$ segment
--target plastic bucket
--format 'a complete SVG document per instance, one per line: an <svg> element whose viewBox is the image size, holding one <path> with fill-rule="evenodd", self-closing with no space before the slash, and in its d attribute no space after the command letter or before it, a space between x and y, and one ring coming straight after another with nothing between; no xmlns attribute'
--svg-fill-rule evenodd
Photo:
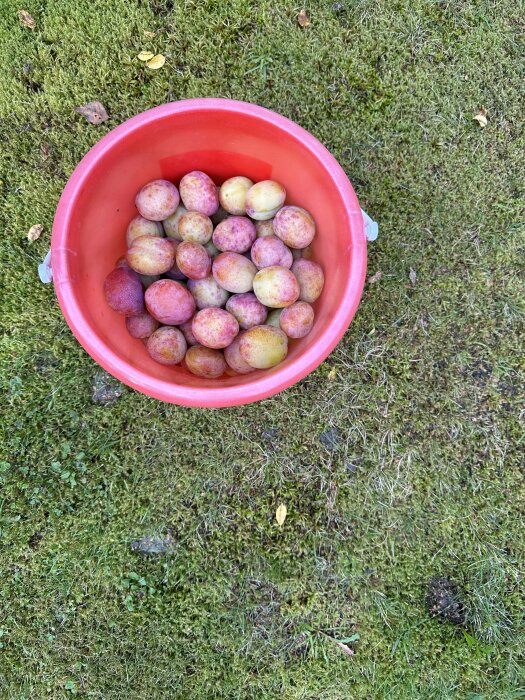
<svg viewBox="0 0 525 700"><path fill-rule="evenodd" d="M266 398L296 383L320 364L337 344L354 316L361 297L366 270L366 242L360 208L352 186L336 160L321 143L301 127L278 114L255 105L223 99L194 99L167 104L139 114L111 131L89 151L72 174L62 194L54 220L51 248L53 280L60 307L74 335L96 362L121 381L143 393L167 402L198 407L221 407L245 404ZM181 367L165 367L150 359L143 344L127 334L124 320L108 308L103 295L103 281L119 256L125 254L125 231L129 220L135 215L134 196L144 183L160 177L178 182L182 175L195 168L207 172L217 184L234 175L243 174L254 180L273 179L283 182L288 194L287 201L309 209L317 222L318 232L313 245L315 259L324 267L326 281L323 293L315 304L316 319L312 332L304 339L291 341L287 359L275 368L246 375L209 380L196 377Z"/></svg>

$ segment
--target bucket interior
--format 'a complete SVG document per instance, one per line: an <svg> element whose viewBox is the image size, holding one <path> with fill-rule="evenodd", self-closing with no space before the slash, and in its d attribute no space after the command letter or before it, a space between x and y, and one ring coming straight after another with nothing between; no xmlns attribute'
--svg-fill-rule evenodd
<svg viewBox="0 0 525 700"><path fill-rule="evenodd" d="M292 363L325 331L338 307L345 302L344 293L350 269L352 251L349 215L341 194L326 168L300 140L276 125L247 114L203 110L197 113L173 113L132 128L99 154L84 180L73 207L67 230L68 272L71 290L92 332L124 362L133 366L153 378L194 387L229 387L251 383L259 377L283 370ZM255 181L273 179L283 183L287 192L286 203L302 206L311 212L316 221L317 233L313 243L314 259L322 265L325 273L325 288L314 306L316 316L313 329L306 338L290 341L287 359L275 368L244 375L211 380L196 377L182 367L163 366L150 358L142 342L128 336L124 319L108 308L103 295L103 282L118 258L126 252L125 235L128 222L137 212L134 206L135 195L144 184L154 179L165 178L178 183L181 177L190 170L202 170L211 176L218 185L231 176L244 175Z"/></svg>

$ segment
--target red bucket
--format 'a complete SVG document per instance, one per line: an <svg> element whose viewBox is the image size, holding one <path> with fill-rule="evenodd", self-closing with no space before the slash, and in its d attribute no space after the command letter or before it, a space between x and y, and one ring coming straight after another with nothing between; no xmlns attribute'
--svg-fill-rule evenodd
<svg viewBox="0 0 525 700"><path fill-rule="evenodd" d="M172 103L143 112L114 129L90 150L72 174L61 197L54 220L51 248L53 279L58 300L69 327L87 352L107 371L136 390L166 402L199 407L221 407L245 404L271 396L299 381L318 366L338 343L354 316L362 294L366 269L366 243L362 216L356 195L342 168L324 146L300 126L271 111L252 104L222 99L195 99ZM127 334L124 319L108 308L103 295L103 281L125 249L125 233L128 222L135 215L134 196L147 181L163 177L177 183L186 172L196 169L206 172L219 184L233 175L244 175L253 180L275 179L285 185L288 202L305 207L315 216L318 232L313 243L314 257L325 271L325 288L314 306L316 317L312 332L304 339L292 341L285 362L271 369L238 376L209 380L194 376L183 368L159 365L149 357L143 344Z"/></svg>

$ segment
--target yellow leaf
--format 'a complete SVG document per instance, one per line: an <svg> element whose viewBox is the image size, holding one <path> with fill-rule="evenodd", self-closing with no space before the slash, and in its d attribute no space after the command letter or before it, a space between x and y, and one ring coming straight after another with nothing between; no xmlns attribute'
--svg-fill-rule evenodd
<svg viewBox="0 0 525 700"><path fill-rule="evenodd" d="M283 525L286 519L287 513L287 509L286 505L282 504L280 504L277 509L276 512L275 517L277 522L279 526Z"/></svg>
<svg viewBox="0 0 525 700"><path fill-rule="evenodd" d="M477 121L478 121L481 127L486 127L488 123L487 116L486 117L487 112L485 108L481 106L479 113L472 118Z"/></svg>
<svg viewBox="0 0 525 700"><path fill-rule="evenodd" d="M151 38L151 39L156 37L156 34L157 33L145 30L144 29L144 34L147 38Z"/></svg>
<svg viewBox="0 0 525 700"><path fill-rule="evenodd" d="M29 230L27 236L28 240L32 242L36 241L40 236L44 228L42 224L34 224Z"/></svg>
<svg viewBox="0 0 525 700"><path fill-rule="evenodd" d="M32 29L36 28L36 22L29 12L25 10L19 10L18 13L19 18L22 25Z"/></svg>
<svg viewBox="0 0 525 700"><path fill-rule="evenodd" d="M309 18L305 10L304 9L299 12L299 13L297 17L297 21L299 25L303 28L308 27L311 23Z"/></svg>
<svg viewBox="0 0 525 700"><path fill-rule="evenodd" d="M157 54L157 55L147 62L146 64L149 68L153 70L160 69L165 63L165 58L166 57L161 54Z"/></svg>
<svg viewBox="0 0 525 700"><path fill-rule="evenodd" d="M144 50L139 53L137 57L139 60L144 62L149 61L154 57L153 53L149 51Z"/></svg>
<svg viewBox="0 0 525 700"><path fill-rule="evenodd" d="M337 374L337 372L336 367L334 367L329 371L328 375L328 379L330 380L334 380L336 378Z"/></svg>

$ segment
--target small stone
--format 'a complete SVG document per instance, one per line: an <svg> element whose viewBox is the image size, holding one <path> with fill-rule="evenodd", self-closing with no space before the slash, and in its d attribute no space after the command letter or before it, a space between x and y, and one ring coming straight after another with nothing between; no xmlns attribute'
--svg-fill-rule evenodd
<svg viewBox="0 0 525 700"><path fill-rule="evenodd" d="M357 466L351 462L347 462L345 466L346 466L346 468L350 473L355 474L357 471Z"/></svg>
<svg viewBox="0 0 525 700"><path fill-rule="evenodd" d="M431 615L456 625L462 625L465 621L465 604L458 585L446 576L436 576L429 581L426 600L427 609Z"/></svg>
<svg viewBox="0 0 525 700"><path fill-rule="evenodd" d="M262 431L261 435L263 440L267 442L272 442L276 439L277 439L279 435L279 431L277 427L273 426L272 426Z"/></svg>
<svg viewBox="0 0 525 700"><path fill-rule="evenodd" d="M107 405L115 402L122 396L123 390L122 384L112 377L106 372L99 370L94 375L92 379L92 402L96 404Z"/></svg>
<svg viewBox="0 0 525 700"><path fill-rule="evenodd" d="M323 432L319 435L319 439L321 443L327 450L332 451L337 450L340 444L341 440L341 431L336 427L330 429Z"/></svg>
<svg viewBox="0 0 525 700"><path fill-rule="evenodd" d="M132 551L138 553L145 555L161 555L169 553L174 549L175 545L173 537L169 533L164 537L153 537L145 536L136 540L132 541L130 546Z"/></svg>

